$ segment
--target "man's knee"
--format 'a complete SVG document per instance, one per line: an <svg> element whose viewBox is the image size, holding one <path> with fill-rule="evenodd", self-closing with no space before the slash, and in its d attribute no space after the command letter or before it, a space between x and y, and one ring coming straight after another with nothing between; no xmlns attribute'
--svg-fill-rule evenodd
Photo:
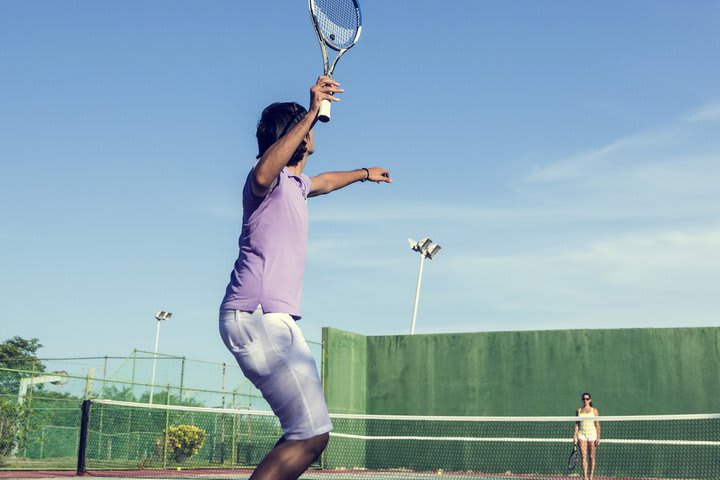
<svg viewBox="0 0 720 480"><path fill-rule="evenodd" d="M319 456L323 452L327 445L329 440L329 433L325 433L312 437L306 440L308 443L308 447L313 450L316 455Z"/></svg>

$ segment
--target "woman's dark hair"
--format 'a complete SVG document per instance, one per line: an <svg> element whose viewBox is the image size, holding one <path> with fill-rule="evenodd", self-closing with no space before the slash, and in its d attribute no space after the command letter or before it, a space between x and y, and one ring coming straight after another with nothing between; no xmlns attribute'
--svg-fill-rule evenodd
<svg viewBox="0 0 720 480"><path fill-rule="evenodd" d="M584 397L586 396L592 399L592 396L587 392L583 392L581 395L581 402L582 402ZM590 404L590 406L593 407L593 404L591 399Z"/></svg>
<svg viewBox="0 0 720 480"><path fill-rule="evenodd" d="M271 146L287 133L303 118L307 111L303 106L293 102L278 102L270 105L263 110L262 114L257 126L256 136L258 143L258 154L256 158L260 158ZM290 165L297 165L302 159L304 154L307 150L305 141L302 141L287 164Z"/></svg>

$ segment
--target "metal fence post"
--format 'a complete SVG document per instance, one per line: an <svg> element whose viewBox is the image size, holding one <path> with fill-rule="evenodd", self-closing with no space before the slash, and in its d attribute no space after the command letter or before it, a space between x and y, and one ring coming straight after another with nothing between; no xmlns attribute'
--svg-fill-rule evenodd
<svg viewBox="0 0 720 480"><path fill-rule="evenodd" d="M182 405L183 398L184 376L185 371L186 357L184 356L183 355L181 363L180 383L179 396L180 402Z"/></svg>
<svg viewBox="0 0 720 480"><path fill-rule="evenodd" d="M165 429L163 439L164 437L163 454L163 469L167 468L167 457L169 430L169 414L170 410L166 408L165 419ZM166 405L170 405L170 385L168 384L166 388L167 394L166 401Z"/></svg>

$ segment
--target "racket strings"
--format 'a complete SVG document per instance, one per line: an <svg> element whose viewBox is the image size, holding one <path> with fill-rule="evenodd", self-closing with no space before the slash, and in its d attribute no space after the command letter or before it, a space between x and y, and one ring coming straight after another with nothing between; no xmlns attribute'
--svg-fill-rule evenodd
<svg viewBox="0 0 720 480"><path fill-rule="evenodd" d="M360 27L360 17L354 1L350 0L313 0L315 16L317 20L319 29L326 42L337 49L343 49L351 47L354 42Z"/></svg>

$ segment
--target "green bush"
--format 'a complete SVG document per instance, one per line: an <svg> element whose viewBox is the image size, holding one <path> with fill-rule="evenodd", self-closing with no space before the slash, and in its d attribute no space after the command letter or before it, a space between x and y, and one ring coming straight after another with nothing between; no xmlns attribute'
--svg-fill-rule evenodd
<svg viewBox="0 0 720 480"><path fill-rule="evenodd" d="M17 406L13 403L8 402L0 399L0 466L4 465L4 457L11 453L16 443L17 435L17 429L19 414Z"/></svg>
<svg viewBox="0 0 720 480"><path fill-rule="evenodd" d="M178 425L169 427L162 437L156 439L156 446L158 453L162 455L163 450L167 448L166 452L167 458L179 463L198 453L203 446L206 438L206 432L201 428L191 425Z"/></svg>

